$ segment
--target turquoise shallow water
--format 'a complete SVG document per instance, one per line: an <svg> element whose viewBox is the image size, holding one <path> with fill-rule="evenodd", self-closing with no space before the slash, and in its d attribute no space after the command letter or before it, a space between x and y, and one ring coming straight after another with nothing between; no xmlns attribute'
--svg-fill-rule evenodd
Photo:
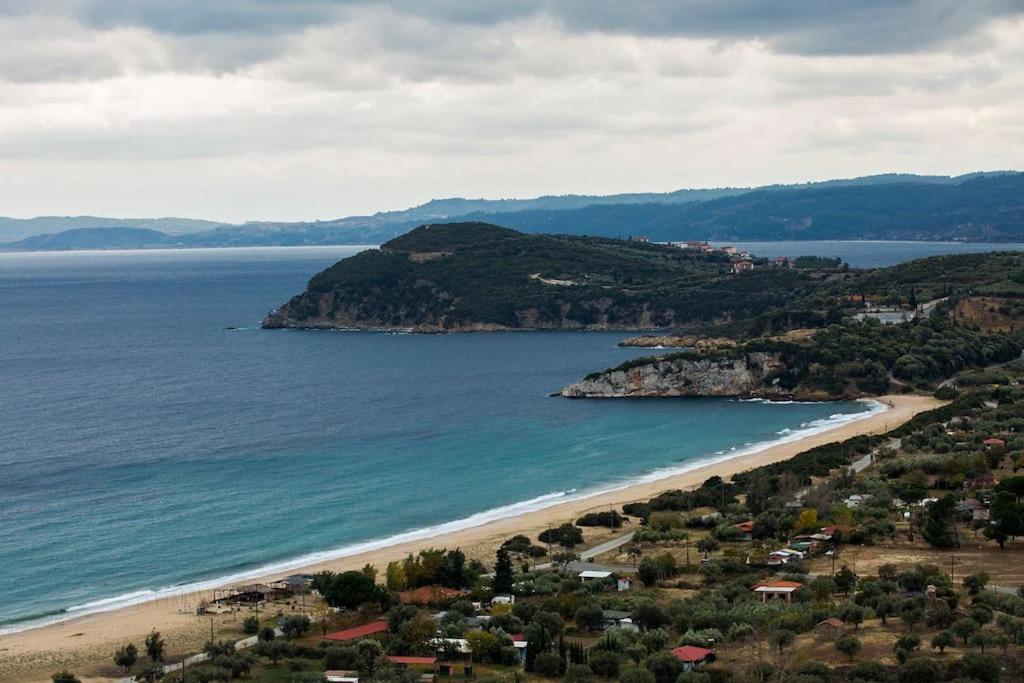
<svg viewBox="0 0 1024 683"><path fill-rule="evenodd" d="M551 398L546 394L588 373L639 353L615 346L622 335L557 333L432 336L258 330L261 315L301 289L308 277L353 249L325 248L69 254L0 254L0 548L5 581L0 582L0 628L22 628L28 619L107 608L187 585L289 563L313 553L336 553L416 530L466 525L618 485L709 457L719 457L867 410L866 404L773 404L719 400L592 402Z"/></svg>

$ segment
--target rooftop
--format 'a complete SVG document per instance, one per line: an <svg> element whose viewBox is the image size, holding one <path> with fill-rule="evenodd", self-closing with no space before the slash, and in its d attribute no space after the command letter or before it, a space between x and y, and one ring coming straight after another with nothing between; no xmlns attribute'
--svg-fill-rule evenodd
<svg viewBox="0 0 1024 683"><path fill-rule="evenodd" d="M377 621L348 629L330 633L324 636L324 639L334 641L349 641L388 631L388 623L385 621Z"/></svg>
<svg viewBox="0 0 1024 683"><path fill-rule="evenodd" d="M713 651L709 649L690 645L686 645L675 648L671 650L672 654L681 662L698 662L708 657Z"/></svg>

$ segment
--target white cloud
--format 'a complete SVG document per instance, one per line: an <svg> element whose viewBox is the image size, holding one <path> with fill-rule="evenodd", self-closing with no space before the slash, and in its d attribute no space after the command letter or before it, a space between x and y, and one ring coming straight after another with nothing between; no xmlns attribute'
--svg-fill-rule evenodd
<svg viewBox="0 0 1024 683"><path fill-rule="evenodd" d="M230 220L327 218L404 206L436 196L524 196L544 193L667 190L687 186L745 185L893 171L949 173L1016 166L1024 153L1024 20L998 17L986 22L963 9L934 29L917 28L912 51L785 49L792 28L772 33L765 17L728 21L704 8L696 27L682 27L671 12L662 31L653 24L610 26L614 12L587 18L570 6L559 15L534 2L494 15L485 3L474 16L459 15L459 3L426 12L307 1L291 20L261 0L261 10L233 30L232 17L245 5L227 3L216 16L177 18L171 4L153 1L127 17L89 2L67 2L62 12L8 12L0 27L0 214L190 215ZM921 6L911 3L895 14L876 8L853 24L858 28L887 25ZM843 29L816 16L807 19L805 40ZM972 29L954 37L946 24L953 21Z"/></svg>

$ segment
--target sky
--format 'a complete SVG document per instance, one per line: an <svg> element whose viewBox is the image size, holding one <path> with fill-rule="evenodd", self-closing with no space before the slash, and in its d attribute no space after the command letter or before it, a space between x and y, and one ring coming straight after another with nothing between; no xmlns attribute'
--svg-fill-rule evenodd
<svg viewBox="0 0 1024 683"><path fill-rule="evenodd" d="M1024 167L1024 0L562 0L394 0L0 0L0 215L184 216L228 221L326 219L411 206L436 197L526 197L546 194L666 191L687 187L744 186L898 172L949 174Z"/></svg>

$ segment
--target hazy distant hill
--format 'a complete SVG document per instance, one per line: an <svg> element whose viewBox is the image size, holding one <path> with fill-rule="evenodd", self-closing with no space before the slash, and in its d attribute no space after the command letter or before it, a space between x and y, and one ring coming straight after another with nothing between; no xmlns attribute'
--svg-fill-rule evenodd
<svg viewBox="0 0 1024 683"><path fill-rule="evenodd" d="M197 247L379 244L428 222L492 222L524 231L607 236L646 235L655 240L711 239L724 240L878 239L1005 241L1024 240L1024 174L1013 172L972 173L959 177L888 174L794 185L775 185L758 188L685 189L667 193L638 193L601 196L583 195L546 196L530 199L489 200L457 198L437 199L406 210L312 222L249 222L238 225L180 218L128 219L85 217L49 217L21 220L0 217L0 248L10 249L117 248L172 245ZM108 228L149 230L164 234L133 235ZM10 244L16 240L45 233L48 239ZM68 230L95 229L93 234L61 235Z"/></svg>
<svg viewBox="0 0 1024 683"><path fill-rule="evenodd" d="M36 235L14 242L0 245L3 249L19 251L49 251L147 248L176 246L179 242L177 238L155 230L135 228L78 228L51 234Z"/></svg>
<svg viewBox="0 0 1024 683"><path fill-rule="evenodd" d="M570 211L528 211L499 214L471 214L458 220L496 221L508 227L529 232L553 232L614 236L643 235L659 241L694 239L725 240L847 240L851 239L1005 241L1024 240L1024 174L973 177L961 182L867 182L859 184L833 183L801 189L760 189L738 195L682 205L655 204L590 206Z"/></svg>
<svg viewBox="0 0 1024 683"><path fill-rule="evenodd" d="M217 222L197 219L179 218L116 218L85 216L46 216L27 219L0 217L0 242L8 242L35 235L56 233L74 229L93 228L140 228L175 234L186 234L210 230L224 224Z"/></svg>

